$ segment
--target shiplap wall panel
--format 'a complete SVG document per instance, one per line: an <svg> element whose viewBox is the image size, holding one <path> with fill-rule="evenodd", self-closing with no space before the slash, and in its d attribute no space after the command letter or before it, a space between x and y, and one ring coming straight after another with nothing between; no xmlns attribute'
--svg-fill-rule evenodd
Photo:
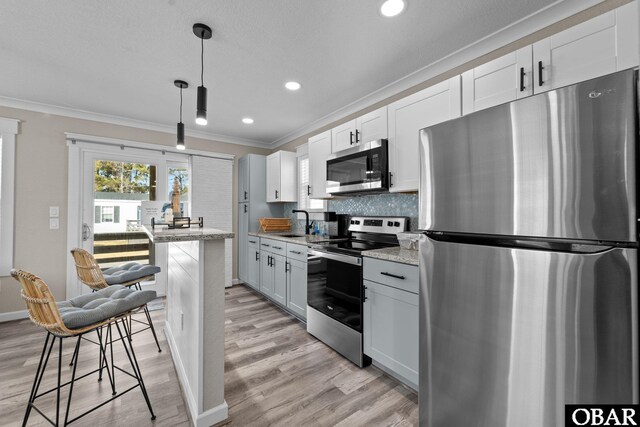
<svg viewBox="0 0 640 427"><path fill-rule="evenodd" d="M192 156L191 179L191 216L195 218L203 216L205 227L209 227L228 231L232 231L232 177L233 163L229 160ZM225 285L230 286L232 282L232 239L227 239L225 243Z"/></svg>

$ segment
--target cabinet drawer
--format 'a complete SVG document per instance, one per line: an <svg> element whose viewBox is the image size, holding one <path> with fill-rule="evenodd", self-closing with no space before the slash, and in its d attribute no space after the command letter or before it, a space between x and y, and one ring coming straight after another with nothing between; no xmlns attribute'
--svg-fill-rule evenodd
<svg viewBox="0 0 640 427"><path fill-rule="evenodd" d="M284 242L272 239L264 238L260 238L260 250L268 251L275 254L286 256L286 242Z"/></svg>
<svg viewBox="0 0 640 427"><path fill-rule="evenodd" d="M305 245L296 244L290 243L286 243L286 255L288 259L292 259L300 261L306 263L307 261L307 246Z"/></svg>
<svg viewBox="0 0 640 427"><path fill-rule="evenodd" d="M248 247L256 249L259 249L260 247L260 238L255 236L249 235L247 237Z"/></svg>
<svg viewBox="0 0 640 427"><path fill-rule="evenodd" d="M417 294L419 291L418 267L410 265L370 258L364 257L363 273L364 279L369 280Z"/></svg>

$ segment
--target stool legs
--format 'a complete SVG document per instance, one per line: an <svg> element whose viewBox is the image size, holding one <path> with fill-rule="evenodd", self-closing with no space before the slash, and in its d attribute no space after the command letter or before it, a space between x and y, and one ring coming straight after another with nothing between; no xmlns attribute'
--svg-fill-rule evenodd
<svg viewBox="0 0 640 427"><path fill-rule="evenodd" d="M151 415L151 420L155 420L156 417L153 411L143 379L131 341L131 337L129 332L127 332L126 325L126 320L122 319L123 327L126 338L125 340L117 321L115 324L129 360L133 370L134 375L137 380Z"/></svg>
<svg viewBox="0 0 640 427"><path fill-rule="evenodd" d="M151 415L152 420L156 419L131 340L131 334L127 328L128 318L124 317L114 322L119 336L132 369L132 374L119 367L117 369L137 380L137 384L117 395L115 388L115 365L113 355L113 340L111 324L104 329L95 329L98 337L100 363L98 369L77 377L76 373L83 334L76 335L77 339L74 349L74 362L70 381L62 383L62 344L63 338L48 333L45 340L31 390L29 399L23 420L22 426L26 427L32 408L40 414L51 424L56 426L61 425L65 426L73 422L137 387L140 388ZM70 420L70 408L75 382L93 373L99 373L99 377L106 368L112 390L112 397L96 406ZM57 383L55 388L39 393L40 386L56 339L59 339ZM55 421L46 416L34 403L36 399L55 391L56 395ZM61 415L60 407L61 401L61 389L69 385L69 390L63 424L60 423ZM110 348L111 367L107 355L107 344ZM121 321L125 334L120 328Z"/></svg>
<svg viewBox="0 0 640 427"><path fill-rule="evenodd" d="M115 374L110 370L106 354L106 346L109 342L109 330L110 326L108 326L107 330L104 334L105 339L103 344L102 339L103 333L102 328L95 329L98 336L98 341L100 348L99 378L98 381L102 381L102 371L106 369L107 374L112 390L112 395L116 395L115 384L114 378ZM112 359L112 367L113 365L113 357Z"/></svg>
<svg viewBox="0 0 640 427"><path fill-rule="evenodd" d="M144 311L144 312L146 316L153 335L158 349L158 353L162 351L160 347L159 343L154 326L148 309L146 305L145 304Z"/></svg>
<svg viewBox="0 0 640 427"><path fill-rule="evenodd" d="M70 405L74 386L77 366L76 362L73 367L68 398L67 401L67 405L65 415L64 425L66 426L68 423L70 409ZM75 348L75 355L79 355L81 340L81 336L78 337ZM59 401L60 385L58 382L58 408L59 406ZM60 378L60 371L58 375ZM62 344L62 339L60 341Z"/></svg>
<svg viewBox="0 0 640 427"><path fill-rule="evenodd" d="M36 373L29 400L23 420L23 427L26 426L27 421L29 417L32 407L33 401L34 401L47 364L55 341L55 337L51 338L53 336L48 332L47 335L41 356ZM51 339L51 342L49 346L49 339ZM47 352L47 346L49 347ZM46 358L44 357L46 352Z"/></svg>
<svg viewBox="0 0 640 427"><path fill-rule="evenodd" d="M155 328L153 323L147 306L145 304L144 311L147 318L148 324L151 330L155 340L158 349L158 353L162 351L156 334ZM137 290L142 290L141 283L137 283L134 285ZM131 325L130 323L130 327L131 329Z"/></svg>

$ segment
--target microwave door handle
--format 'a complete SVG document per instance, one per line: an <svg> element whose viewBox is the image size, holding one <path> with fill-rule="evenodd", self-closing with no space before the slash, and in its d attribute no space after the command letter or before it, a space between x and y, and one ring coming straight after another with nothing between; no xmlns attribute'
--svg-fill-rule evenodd
<svg viewBox="0 0 640 427"><path fill-rule="evenodd" d="M370 155L367 155L366 160L365 183L366 182L371 182L373 173L372 168L372 163L373 163Z"/></svg>

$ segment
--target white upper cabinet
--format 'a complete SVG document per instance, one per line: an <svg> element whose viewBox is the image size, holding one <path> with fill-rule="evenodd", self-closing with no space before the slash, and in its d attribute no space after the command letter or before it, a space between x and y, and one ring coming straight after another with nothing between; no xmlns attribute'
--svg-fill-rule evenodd
<svg viewBox="0 0 640 427"><path fill-rule="evenodd" d="M467 71L462 74L463 93L462 98L463 114L467 114L524 97L531 95L533 91L532 48L530 45Z"/></svg>
<svg viewBox="0 0 640 427"><path fill-rule="evenodd" d="M335 152L350 148L355 142L356 124L356 120L352 120L336 127L331 130L332 152Z"/></svg>
<svg viewBox="0 0 640 427"><path fill-rule="evenodd" d="M310 197L316 199L331 198L330 194L326 193L326 159L332 152L332 130L327 131L309 138L308 143L309 167L309 175Z"/></svg>
<svg viewBox="0 0 640 427"><path fill-rule="evenodd" d="M267 171L266 175L267 197L267 202L297 202L297 167L296 152L279 151L267 156Z"/></svg>
<svg viewBox="0 0 640 427"><path fill-rule="evenodd" d="M638 26L638 2L635 1L551 36L463 73L463 114L467 114L534 94L540 93L637 66L639 65Z"/></svg>
<svg viewBox="0 0 640 427"><path fill-rule="evenodd" d="M368 113L356 119L355 143L357 144L369 141L388 138L387 111L387 105L378 109Z"/></svg>
<svg viewBox="0 0 640 427"><path fill-rule="evenodd" d="M238 168L238 195L237 202L248 202L249 200L250 169L249 164L249 156L244 156L239 159Z"/></svg>
<svg viewBox="0 0 640 427"><path fill-rule="evenodd" d="M417 191L419 186L419 131L426 127L461 116L461 87L460 76L456 76L448 80L435 85L388 105L389 155L389 165L391 185L390 192Z"/></svg>
<svg viewBox="0 0 640 427"><path fill-rule="evenodd" d="M638 40L638 19L637 2L631 2L621 7L537 42L533 46L534 92L538 93L558 88L637 66L639 53Z"/></svg>
<svg viewBox="0 0 640 427"><path fill-rule="evenodd" d="M355 119L338 126L331 130L332 149L334 153L351 147L357 144L379 139L385 139L388 137L387 116L387 105Z"/></svg>

